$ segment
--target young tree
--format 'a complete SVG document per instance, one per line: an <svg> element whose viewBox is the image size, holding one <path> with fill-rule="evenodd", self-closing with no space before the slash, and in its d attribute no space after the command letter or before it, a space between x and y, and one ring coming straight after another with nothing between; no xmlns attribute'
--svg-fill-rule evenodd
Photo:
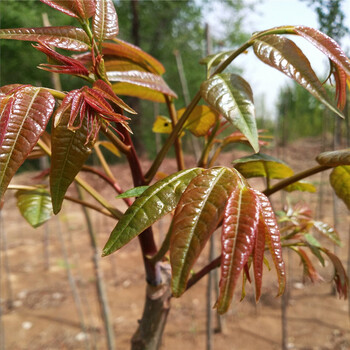
<svg viewBox="0 0 350 350"><path fill-rule="evenodd" d="M201 61L207 67L207 76L188 106L176 112L174 102L176 95L163 80L164 66L140 48L118 39L119 24L112 0L41 0L45 4L76 19L77 26L62 26L0 29L0 39L36 41L34 48L47 56L49 62L38 65L44 70L73 76L82 80L82 87L66 92L20 84L5 85L0 88L0 196L9 188L19 190L17 195L21 212L34 227L51 217L51 203L53 214L59 213L65 199L74 201L114 218L117 222L102 252L103 256L110 255L138 236L144 264L147 285L144 313L132 341L132 349L159 349L172 297L179 297L214 268L221 267L220 293L215 306L220 314L229 309L237 283L243 274L243 287L253 273L256 301L260 299L265 251L270 253L277 273L278 295L284 292L286 275L282 252L283 247L296 251L304 264L304 272L313 278L315 270L306 252L314 254L322 264L325 254L335 266L334 280L340 296L346 296L348 281L340 260L326 248L300 233L310 229L310 225L293 223L292 231L281 234L268 196L280 190L304 190L310 187L301 180L315 173L332 168L331 185L350 208L350 155L349 150L321 154L317 159L318 164L297 174L283 162L258 152L262 144L256 125L252 91L247 81L237 74L224 73L225 69L241 54L252 47L257 58L295 80L337 115L342 116L337 104L326 92L302 51L286 35L297 35L309 41L322 51L337 68L331 72L336 76L338 105L342 107L347 81L350 75L350 63L337 43L321 32L305 26L283 26L256 33L237 49L207 57ZM130 95L166 103L170 119L163 118L163 126L169 135L147 172L143 172L131 138L128 122L135 112L118 95ZM39 153L51 156L49 191L44 186L12 185L10 181L27 156ZM108 148L125 155L135 187L125 193L102 155L98 150L100 133L109 139ZM85 170L98 174L128 205L128 209L122 213L78 174ZM193 275L191 271L209 238L217 228L221 228L221 255ZM197 166L185 168L181 138L186 131L204 139L204 146ZM219 155L226 146L240 142L250 145L255 154L233 161L233 167L215 165ZM154 182L155 175L172 145L175 150L178 171ZM173 217L162 246L156 247L152 225L168 213ZM67 188L75 181L97 201L98 206L66 195ZM256 191L246 180L252 177L265 177L267 186L263 192ZM94 150L99 158L104 171L84 165ZM320 232L337 242L336 233L318 224ZM223 137L222 131L232 126L239 130ZM52 117L51 134L46 128ZM54 48L66 50L64 54L57 52ZM207 104L198 105L202 98Z"/></svg>

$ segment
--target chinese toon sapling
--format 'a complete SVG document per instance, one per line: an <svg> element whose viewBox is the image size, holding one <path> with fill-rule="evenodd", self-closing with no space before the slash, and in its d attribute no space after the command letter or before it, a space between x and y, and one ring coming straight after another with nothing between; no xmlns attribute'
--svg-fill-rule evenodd
<svg viewBox="0 0 350 350"><path fill-rule="evenodd" d="M282 254L283 246L294 250L302 260L305 272L313 280L318 278L306 252L317 256L321 263L326 255L335 267L334 281L340 294L346 297L348 280L339 259L305 232L312 226L339 244L336 233L306 215L302 221L301 214L294 219L286 214L284 220L288 222L288 230L281 231L268 197L279 190L315 191L313 185L302 180L311 175L332 168L330 180L335 191L350 209L350 150L344 150L319 155L316 166L296 174L283 162L258 151L265 143L263 133L257 129L252 89L243 76L223 72L241 54L251 48L260 60L295 80L336 115L341 117L346 99L346 88L350 75L350 61L336 42L321 32L305 26L283 26L256 33L242 46L234 50L209 56L200 61L206 67L207 77L188 106L176 112L174 102L176 95L162 78L164 67L154 58L139 48L118 38L118 19L112 0L41 0L46 4L77 20L77 27L67 26L0 29L0 39L24 40L34 42L33 47L47 56L48 61L37 67L50 72L71 75L82 82L80 89L64 92L49 88L18 84L0 87L0 193L2 198L7 188L16 189L20 211L35 228L60 211L65 199L77 202L114 218L117 222L103 250L102 256L110 255L138 236L144 263L147 283L146 306L139 328L132 340L135 349L148 346L159 347L171 296L178 297L211 270L220 266L221 274L218 299L215 306L220 314L228 310L239 279L250 280L251 269L254 279L256 301L260 298L265 252L269 251L277 273L278 295L284 292L286 275ZM168 137L147 172L143 172L131 138L128 122L136 113L119 96L132 96L165 104L170 117L158 117L153 127L154 131L167 133ZM51 159L49 175L50 189L43 186L11 185L11 180L25 159L34 155L49 155ZM335 79L335 98L330 97L301 49L285 35L302 37L321 51L330 60L330 76ZM116 156L122 155L127 159L135 188L125 192L100 151L100 146L107 147ZM90 171L101 177L129 207L124 213L95 190L93 186L78 174L82 171ZM221 229L221 255L198 272L192 273L194 265L211 235L217 228ZM185 168L181 139L186 132L203 139L202 153L195 167ZM240 159L233 159L232 167L219 166L216 162L221 151L235 143L249 144L254 154ZM156 246L151 226L167 214L173 217L161 248ZM154 182L155 176L173 145L175 150L178 171ZM99 204L92 204L67 195L67 190L74 180ZM247 178L262 177L266 179L266 189L261 193L249 185ZM84 164L92 152L96 153L103 170ZM168 251L172 274L164 278L164 265L168 265ZM227 136L221 133L229 127L237 129ZM101 132L108 141L98 141ZM46 128L51 117L52 123L51 131ZM55 48L66 50L60 54Z"/></svg>

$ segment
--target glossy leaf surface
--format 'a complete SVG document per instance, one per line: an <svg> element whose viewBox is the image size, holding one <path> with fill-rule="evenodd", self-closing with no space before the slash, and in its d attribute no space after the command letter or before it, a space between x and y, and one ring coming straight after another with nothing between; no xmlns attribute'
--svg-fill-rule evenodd
<svg viewBox="0 0 350 350"><path fill-rule="evenodd" d="M144 87L169 96L176 98L177 96L168 86L161 76L152 73L146 72L135 71L121 72L113 71L111 72L107 72L108 79L112 82L122 82L127 83L138 86Z"/></svg>
<svg viewBox="0 0 350 350"><path fill-rule="evenodd" d="M210 236L217 227L222 218L226 202L231 192L237 185L237 174L229 168L219 167L206 170L194 178L189 185L180 200L175 212L172 224L172 234L170 246L170 261L172 268L172 291L174 296L178 297L184 292L191 269Z"/></svg>
<svg viewBox="0 0 350 350"><path fill-rule="evenodd" d="M108 62L110 58L114 57L119 59L126 60L137 65L139 67L135 70L145 70L152 73L156 74L161 75L165 73L165 69L163 65L156 59L138 47L127 42L116 38L113 43L103 43L103 52L105 56L106 61ZM127 70L133 70L132 68Z"/></svg>
<svg viewBox="0 0 350 350"><path fill-rule="evenodd" d="M102 42L107 39L112 39L118 34L119 30L117 14L112 0L98 0L96 3L96 11L93 20L92 26L94 35L98 42Z"/></svg>
<svg viewBox="0 0 350 350"><path fill-rule="evenodd" d="M285 74L297 82L330 109L334 112L341 116L343 116L333 101L328 96L326 91L311 67L310 62L294 42L282 36L274 35L267 35L254 42L254 51L256 55L260 60Z"/></svg>
<svg viewBox="0 0 350 350"><path fill-rule="evenodd" d="M150 88L142 86L138 86L133 84L127 83L116 83L111 85L114 92L118 95L123 96L131 96L140 98L144 100L148 100L153 102L164 103L166 102L163 93L153 90Z"/></svg>
<svg viewBox="0 0 350 350"><path fill-rule="evenodd" d="M11 103L11 109L9 113L1 114L1 121L0 140L2 140L0 147L0 197L2 197L11 179L36 144L41 135L44 131L52 113L55 103L53 96L50 93L43 89L30 86L25 86L22 88L18 88L16 92L7 100L7 104ZM6 105L2 108L6 109Z"/></svg>
<svg viewBox="0 0 350 350"><path fill-rule="evenodd" d="M184 170L174 174L156 183L143 192L127 210L112 232L103 250L103 256L108 255L119 249L159 219L170 212L176 207L183 192L193 178L203 171L199 168Z"/></svg>
<svg viewBox="0 0 350 350"><path fill-rule="evenodd" d="M62 26L58 27L50 27L28 28L0 29L0 39L6 39L28 41L41 42L58 48L75 51L82 51L89 50L90 44L88 36L82 29L71 26Z"/></svg>
<svg viewBox="0 0 350 350"><path fill-rule="evenodd" d="M313 224L316 230L331 240L338 245L341 246L341 241L338 232L332 227L326 223L319 221L314 221Z"/></svg>
<svg viewBox="0 0 350 350"><path fill-rule="evenodd" d="M16 192L17 201L17 205L22 215L26 220L32 227L37 228L52 217L52 208L51 199L47 189L39 188L35 190L20 190Z"/></svg>
<svg viewBox="0 0 350 350"><path fill-rule="evenodd" d="M343 165L350 165L350 149L343 149L345 150L341 150L326 152L324 152L318 155L316 159L318 163L322 165L326 165L331 167Z"/></svg>
<svg viewBox="0 0 350 350"><path fill-rule="evenodd" d="M70 1L64 0L39 0L42 2L61 12L73 17L77 18L79 17L83 19L87 19L93 16L95 12L95 0L68 0Z"/></svg>
<svg viewBox="0 0 350 350"><path fill-rule="evenodd" d="M216 306L218 313L222 314L227 311L231 302L238 279L242 271L254 249L256 232L259 221L259 208L257 195L249 187L237 187L231 194L226 205L223 223L221 240L222 244L221 272L220 287L220 292Z"/></svg>
<svg viewBox="0 0 350 350"><path fill-rule="evenodd" d="M272 179L280 179L289 177L293 175L294 173L290 167L280 160L271 156L261 153L256 154L238 159L233 162L234 167L246 178L257 177L264 177Z"/></svg>
<svg viewBox="0 0 350 350"><path fill-rule="evenodd" d="M226 119L241 131L248 139L255 152L259 152L258 135L255 117L255 111L252 91L248 83L241 77L235 74L217 74L201 84L201 94L204 100L223 115Z"/></svg>
<svg viewBox="0 0 350 350"><path fill-rule="evenodd" d="M333 169L330 175L330 182L334 190L338 197L342 199L347 206L350 211L350 166L346 165L343 166L339 166Z"/></svg>
<svg viewBox="0 0 350 350"><path fill-rule="evenodd" d="M62 203L67 190L70 185L74 180L75 177L79 172L91 153L93 145L89 142L85 145L87 138L87 128L86 119L80 128L76 130L69 129L67 125L70 117L70 109L67 109L62 115L59 123L52 131L52 151L50 175L50 189L54 214L57 214L61 209Z"/></svg>

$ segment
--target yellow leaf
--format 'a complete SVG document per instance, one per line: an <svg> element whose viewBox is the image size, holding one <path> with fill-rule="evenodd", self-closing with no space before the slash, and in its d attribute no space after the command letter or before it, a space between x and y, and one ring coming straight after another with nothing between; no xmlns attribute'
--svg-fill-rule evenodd
<svg viewBox="0 0 350 350"><path fill-rule="evenodd" d="M170 119L164 116L158 115L160 116L157 116L155 121L153 125L152 131L156 133L165 133L170 134L172 130L172 124Z"/></svg>

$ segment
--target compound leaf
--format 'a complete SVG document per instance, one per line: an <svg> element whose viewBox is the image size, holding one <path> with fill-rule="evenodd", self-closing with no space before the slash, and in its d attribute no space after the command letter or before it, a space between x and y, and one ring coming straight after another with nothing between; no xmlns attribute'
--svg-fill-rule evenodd
<svg viewBox="0 0 350 350"><path fill-rule="evenodd" d="M336 244L339 246L342 246L341 241L338 233L334 228L327 224L323 222L319 221L314 221L313 224L315 228L318 232L322 234L331 240Z"/></svg>
<svg viewBox="0 0 350 350"><path fill-rule="evenodd" d="M116 11L112 0L98 0L96 3L96 11L93 20L92 26L94 35L98 42L102 42L107 39L112 39L118 34L119 30L118 20Z"/></svg>
<svg viewBox="0 0 350 350"><path fill-rule="evenodd" d="M176 206L183 192L192 179L203 171L198 167L178 172L156 183L143 192L127 210L121 219L117 224L111 233L109 238L103 250L103 256L108 255L119 249L162 217L172 211Z"/></svg>
<svg viewBox="0 0 350 350"><path fill-rule="evenodd" d="M87 19L93 16L95 12L95 0L69 0L71 1L63 0L42 0L40 1L55 9L72 17L77 18Z"/></svg>

